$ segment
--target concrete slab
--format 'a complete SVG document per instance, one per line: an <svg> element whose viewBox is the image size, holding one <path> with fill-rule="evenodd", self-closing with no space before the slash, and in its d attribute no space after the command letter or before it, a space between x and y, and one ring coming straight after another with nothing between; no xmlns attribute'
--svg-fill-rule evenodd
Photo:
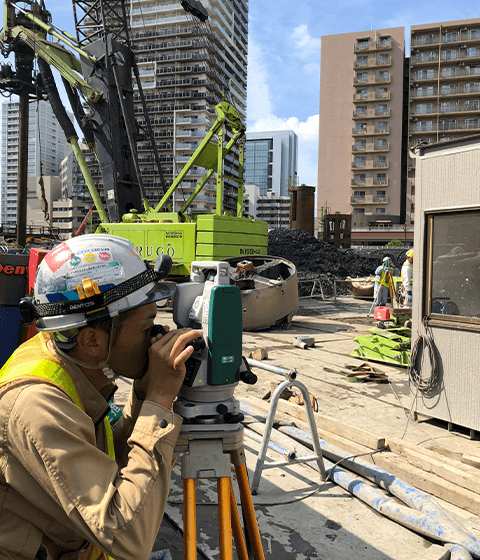
<svg viewBox="0 0 480 560"><path fill-rule="evenodd" d="M266 348L269 356L265 363L297 371L298 378L316 398L320 413L352 426L352 435L356 428L361 428L380 438L395 438L419 449L434 450L440 459L465 455L480 457L480 442L470 439L468 430L457 429L449 432L445 423L423 417L416 422L410 413L411 397L406 368L375 364L387 373L390 382L384 385L367 383L349 383L342 376L325 371L324 367L343 367L348 364L359 364L363 361L348 355L356 345L354 338L366 332L375 322L366 320L371 302L344 298L337 301L302 300L302 306L290 329L243 333L244 356L258 348ZM253 497L266 559L299 560L314 559L345 560L349 559L392 560L448 558L443 546L424 538L385 518L331 482L320 486L316 473L303 464L267 470L262 475L259 495ZM207 558L219 558L215 481L207 480L197 482L198 541ZM175 526L182 527L182 482L178 463L174 469L167 515L174 525L164 522L158 537L159 543L172 542L172 557L176 560L182 559L181 540ZM270 391L271 383L284 381L281 376L254 367L259 382L254 386L238 385L234 395L239 399L250 397L262 398ZM476 538L480 538L480 518L466 510L436 499L460 524ZM259 445L247 439L245 445L249 475L254 468ZM315 347L304 350L293 346L293 336L315 335ZM120 380L115 402L123 404L131 387L128 381ZM155 321L175 328L171 313L167 310L160 310Z"/></svg>

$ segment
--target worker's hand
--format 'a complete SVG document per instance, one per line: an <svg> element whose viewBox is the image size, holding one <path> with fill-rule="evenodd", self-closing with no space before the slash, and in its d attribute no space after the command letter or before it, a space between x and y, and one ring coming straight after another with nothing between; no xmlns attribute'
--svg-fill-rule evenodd
<svg viewBox="0 0 480 560"><path fill-rule="evenodd" d="M185 363L192 353L193 348L186 345L203 335L203 331L183 328L171 331L164 335L159 334L152 341L152 345L149 350L149 363L146 375L140 380L135 381L135 390L139 398L145 390L145 399L170 408L183 382L186 371Z"/></svg>

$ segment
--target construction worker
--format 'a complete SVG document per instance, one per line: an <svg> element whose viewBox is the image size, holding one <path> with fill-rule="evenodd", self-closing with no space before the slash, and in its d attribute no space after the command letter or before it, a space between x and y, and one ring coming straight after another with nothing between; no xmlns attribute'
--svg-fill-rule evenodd
<svg viewBox="0 0 480 560"><path fill-rule="evenodd" d="M374 306L382 306L386 305L390 287L392 284L392 276L394 275L398 276L400 273L398 269L394 267L390 258L387 256L383 258L382 266L381 264L375 271L374 296Z"/></svg>
<svg viewBox="0 0 480 560"><path fill-rule="evenodd" d="M175 286L168 282L158 282L158 274L142 260L129 241L115 236L91 234L65 241L47 253L37 272L33 298L21 300L22 315L35 319L38 334L18 348L0 371L0 420L2 435L0 446L0 558L67 560L148 560L166 507L173 452L182 421L172 410L172 404L184 380L186 361L193 351L189 343L202 335L202 331L187 329L174 330L152 338L150 333L156 316L156 302L172 296ZM132 390L120 418L113 424L114 405L110 404L116 387L114 380L118 375L132 380Z"/></svg>
<svg viewBox="0 0 480 560"><path fill-rule="evenodd" d="M402 289L404 296L404 300L403 307L411 307L412 298L413 276L413 262L414 250L410 249L406 254L406 260L403 265L401 271L402 285Z"/></svg>

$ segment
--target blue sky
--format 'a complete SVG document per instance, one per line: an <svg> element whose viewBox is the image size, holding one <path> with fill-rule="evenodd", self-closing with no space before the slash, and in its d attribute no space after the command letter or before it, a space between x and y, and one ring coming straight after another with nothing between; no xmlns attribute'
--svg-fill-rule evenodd
<svg viewBox="0 0 480 560"><path fill-rule="evenodd" d="M410 25L475 18L480 17L480 8L475 0L465 0L455 2L440 0L381 2L370 0L339 0L327 3L316 0L249 0L249 35L247 129L251 131L293 129L299 137L299 153L298 176L301 183L316 186L317 178L321 36L326 35L405 26L407 41ZM73 15L71 2L67 0L45 0L47 8L51 11L54 25L73 33Z"/></svg>
<svg viewBox="0 0 480 560"><path fill-rule="evenodd" d="M249 54L248 79L247 130L254 131L285 129L293 129L299 137L299 154L298 175L301 183L316 186L317 178L321 35L327 35L405 26L405 38L408 43L410 25L476 18L480 17L479 3L471 0L453 1L437 0L383 2L368 0L338 0L334 2L320 2L316 0L249 0Z"/></svg>

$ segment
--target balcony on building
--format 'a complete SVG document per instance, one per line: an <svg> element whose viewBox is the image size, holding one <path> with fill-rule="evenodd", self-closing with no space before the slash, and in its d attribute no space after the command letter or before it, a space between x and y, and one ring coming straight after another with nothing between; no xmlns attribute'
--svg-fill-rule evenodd
<svg viewBox="0 0 480 560"><path fill-rule="evenodd" d="M390 37L381 37L376 40L370 40L372 38L358 39L354 47L354 51L370 51L390 49L392 48L392 42Z"/></svg>
<svg viewBox="0 0 480 560"><path fill-rule="evenodd" d="M390 90L384 91L371 91L365 90L363 91L354 93L353 100L355 102L363 102L381 100L387 101L390 100Z"/></svg>
<svg viewBox="0 0 480 560"><path fill-rule="evenodd" d="M389 134L389 125L368 125L364 123L360 126L358 126L359 122L355 127L352 128L352 136L368 135L385 134L383 135Z"/></svg>
<svg viewBox="0 0 480 560"><path fill-rule="evenodd" d="M356 141L352 146L352 152L361 152L365 153L374 152L389 152L389 141L382 142L378 142Z"/></svg>

